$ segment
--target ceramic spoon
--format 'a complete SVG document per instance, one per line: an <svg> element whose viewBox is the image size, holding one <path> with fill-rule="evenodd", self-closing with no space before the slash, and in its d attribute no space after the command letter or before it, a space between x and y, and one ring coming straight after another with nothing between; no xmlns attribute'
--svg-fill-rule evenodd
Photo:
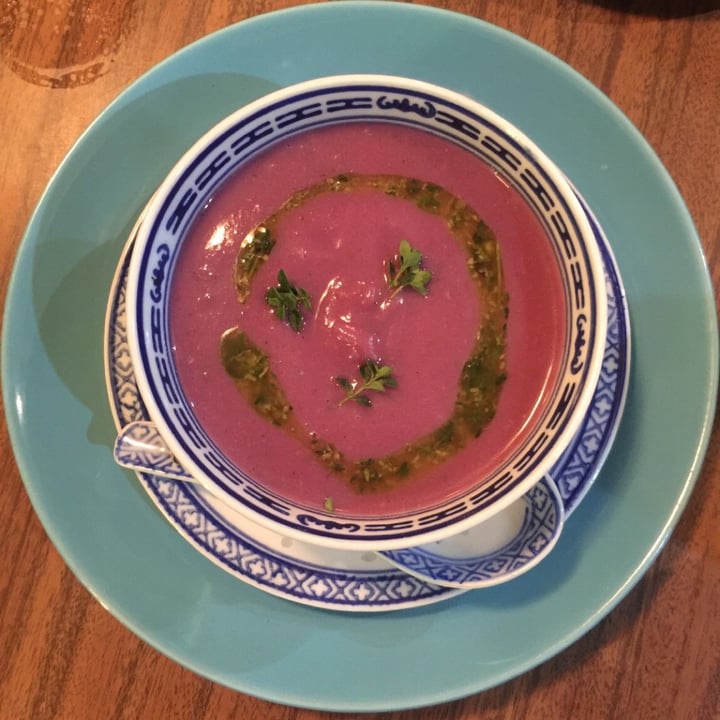
<svg viewBox="0 0 720 720"><path fill-rule="evenodd" d="M469 530L447 539L416 547L379 553L397 567L416 577L440 585L465 589L486 587L509 581L536 566L550 553L560 536L564 521L564 506L561 495L554 482L547 476L509 507Z"/></svg>
<svg viewBox="0 0 720 720"><path fill-rule="evenodd" d="M148 473L176 480L191 482L196 482L192 476L179 464L159 433L154 423L147 421L136 421L124 426L116 439L113 451L115 461L122 466L140 472Z"/></svg>

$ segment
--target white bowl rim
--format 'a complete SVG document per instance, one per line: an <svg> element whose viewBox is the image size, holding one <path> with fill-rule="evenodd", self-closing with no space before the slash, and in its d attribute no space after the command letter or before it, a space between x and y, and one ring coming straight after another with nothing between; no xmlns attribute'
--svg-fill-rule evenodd
<svg viewBox="0 0 720 720"><path fill-rule="evenodd" d="M601 255L585 212L567 178L549 157L526 135L504 118L475 99L448 88L411 78L379 74L348 74L324 76L300 82L269 93L239 108L204 133L180 158L165 178L146 207L144 220L139 226L128 278L128 337L131 357L136 373L139 389L152 419L180 463L192 473L207 490L221 497L240 512L275 530L321 546L364 550L390 550L433 542L458 533L483 521L524 495L553 465L577 431L591 402L601 369L607 324L607 312ZM146 373L140 346L149 339L141 337L135 322L140 281L142 250L152 234L153 222L163 210L167 195L182 178L198 154L227 133L240 122L273 105L293 97L315 93L340 86L365 87L376 86L432 96L469 111L489 122L532 158L558 191L578 231L592 284L594 320L590 332L593 348L586 360L585 382L575 398L573 411L564 421L564 428L532 472L485 508L465 515L459 520L437 525L426 531L414 529L411 533L401 531L389 536L360 536L352 529L347 532L340 525L350 525L357 519L314 510L313 522L318 521L325 526L321 531L316 527L285 523L281 517L269 517L256 507L249 506L206 475L169 426ZM384 518L372 518L371 523L386 522Z"/></svg>

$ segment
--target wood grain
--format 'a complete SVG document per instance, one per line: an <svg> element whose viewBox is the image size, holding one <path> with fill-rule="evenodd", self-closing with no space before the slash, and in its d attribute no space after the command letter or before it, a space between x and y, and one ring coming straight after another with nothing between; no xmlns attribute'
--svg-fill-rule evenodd
<svg viewBox="0 0 720 720"><path fill-rule="evenodd" d="M604 621L568 649L531 672L487 692L433 708L362 716L395 720L639 719L713 720L720 717L720 498L720 440L715 426L706 460L694 493L672 537L645 577ZM48 540L25 494L4 423L0 427L2 486L0 508L0 719L160 718L302 720L361 717L290 708L251 698L200 678L143 643L100 606L72 574ZM4 298L15 253L32 211L54 170L77 137L110 100L147 69L191 41L236 21L292 4L283 0L96 0L0 0L0 244L0 278ZM698 228L716 291L720 280L720 8L717 0L682 1L622 0L447 0L434 5L482 18L524 36L560 57L606 92L648 139L678 185Z"/></svg>

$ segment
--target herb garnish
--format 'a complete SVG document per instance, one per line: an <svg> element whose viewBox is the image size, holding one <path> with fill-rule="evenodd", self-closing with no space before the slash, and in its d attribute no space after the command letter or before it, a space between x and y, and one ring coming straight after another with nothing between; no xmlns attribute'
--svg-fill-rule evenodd
<svg viewBox="0 0 720 720"><path fill-rule="evenodd" d="M422 259L422 252L412 247L406 239L400 240L398 256L388 262L388 272L386 276L389 288L393 291L390 296L390 300L405 287L411 287L424 296L428 291L427 285L430 281L432 276L431 272L420 267ZM397 265L399 260L399 268Z"/></svg>
<svg viewBox="0 0 720 720"><path fill-rule="evenodd" d="M363 382L348 379L344 377L336 377L334 381L346 391L346 396L339 404L341 405L350 400L354 401L367 407L372 407L372 401L364 392L369 391L375 391L384 392L386 388L393 388L397 386L397 382L392 376L392 368L384 365L380 367L374 360L368 359L358 367Z"/></svg>
<svg viewBox="0 0 720 720"><path fill-rule="evenodd" d="M302 288L296 287L290 283L284 271L280 269L277 276L278 286L268 289L265 295L266 302L273 310L275 315L281 320L286 321L295 332L300 332L304 321L300 306L305 306L309 311L311 307L311 300L309 294Z"/></svg>

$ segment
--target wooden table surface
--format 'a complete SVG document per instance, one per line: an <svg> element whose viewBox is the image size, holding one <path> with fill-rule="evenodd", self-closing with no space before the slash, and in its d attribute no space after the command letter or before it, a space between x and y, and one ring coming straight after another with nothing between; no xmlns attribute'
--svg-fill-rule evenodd
<svg viewBox="0 0 720 720"><path fill-rule="evenodd" d="M720 715L720 441L716 428L693 496L668 544L642 580L607 618L578 642L536 669L487 692L433 708L364 716L401 719L588 718L709 720ZM0 504L0 720L59 718L253 718L313 720L335 716L330 713L284 707L247 696L193 675L141 641L96 602L73 575L49 541L27 498L4 423L0 427L2 486ZM0 261L3 299L17 248L37 200L66 151L101 109L141 73L189 42L228 24L292 4L286 0L22 0L0 0ZM720 1L711 0L450 0L435 5L482 18L519 34L558 55L604 91L623 110L651 143L678 185L698 228L716 288L720 271ZM39 128L47 140L38 142Z"/></svg>

